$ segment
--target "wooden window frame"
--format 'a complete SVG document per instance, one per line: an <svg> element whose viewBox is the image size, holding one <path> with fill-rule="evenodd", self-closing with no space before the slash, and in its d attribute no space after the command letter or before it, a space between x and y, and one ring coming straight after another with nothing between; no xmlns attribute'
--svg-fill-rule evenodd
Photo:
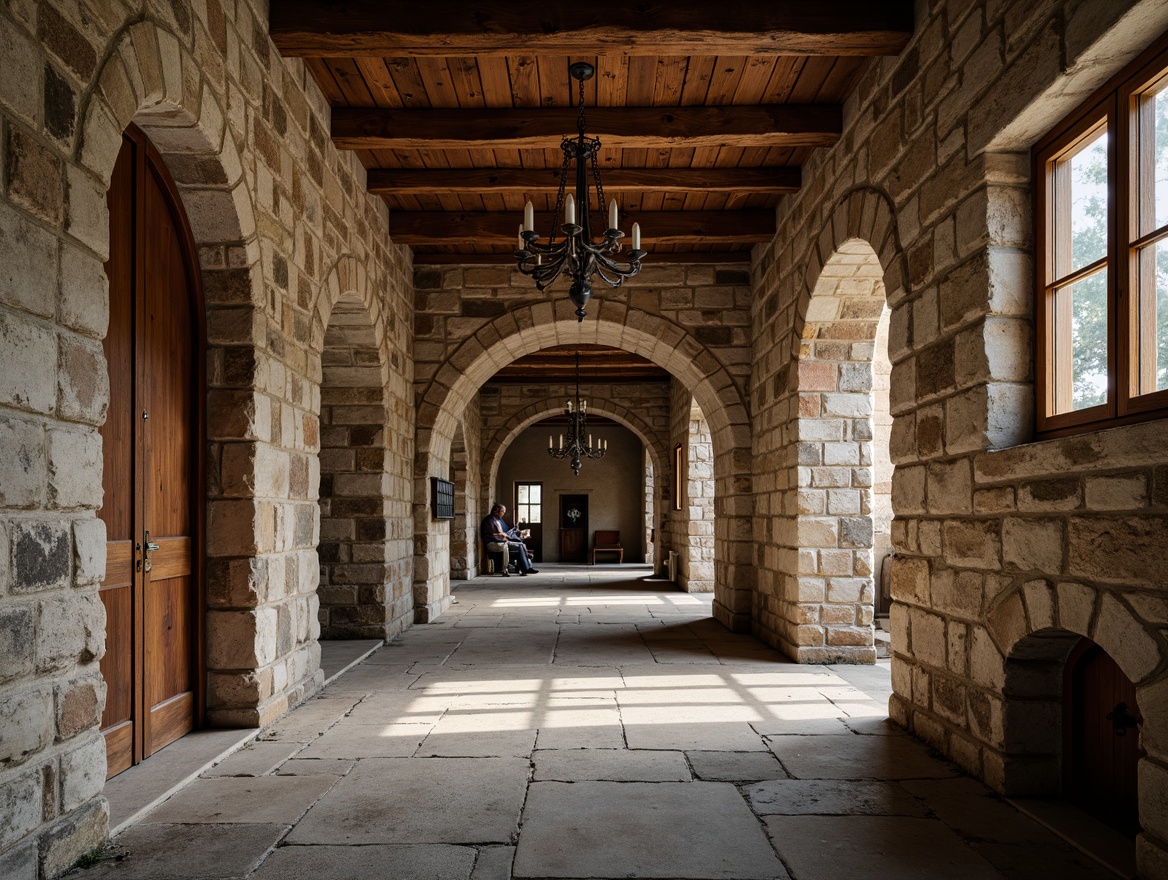
<svg viewBox="0 0 1168 880"><path fill-rule="evenodd" d="M1034 147L1032 172L1035 183L1036 268L1035 345L1036 367L1036 438L1042 439L1092 431L1143 421L1168 417L1168 389L1143 394L1133 393L1139 381L1139 365L1132 356L1141 334L1148 332L1148 310L1140 295L1136 263L1139 249L1161 242L1168 247L1168 225L1140 236L1138 211L1140 204L1140 151L1146 143L1139 136L1141 96L1168 80L1168 37L1167 33L1072 113ZM1080 410L1055 412L1055 292L1101 268L1107 272L1107 398L1105 403ZM1056 184L1053 171L1056 161L1068 155L1103 124L1108 130L1108 205L1106 257L1071 273L1056 277L1054 235Z"/></svg>
<svg viewBox="0 0 1168 880"><path fill-rule="evenodd" d="M536 525L542 525L543 521L542 512L543 504L542 500L543 496L543 481L515 481L513 485L514 506L513 507L513 523L517 528L521 518L519 515L520 510L519 491L520 486L528 486L526 487L538 486L540 490L540 501L537 505L530 502L523 503L527 507L538 506L540 509L540 522ZM525 525L530 525L530 521L524 520Z"/></svg>

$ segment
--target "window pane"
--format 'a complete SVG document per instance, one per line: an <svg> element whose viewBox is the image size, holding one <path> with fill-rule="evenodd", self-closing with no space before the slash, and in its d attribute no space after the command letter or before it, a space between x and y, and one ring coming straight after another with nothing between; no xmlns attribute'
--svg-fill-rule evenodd
<svg viewBox="0 0 1168 880"><path fill-rule="evenodd" d="M530 499L532 503L539 504L541 501L541 485L537 484L533 484L530 488Z"/></svg>
<svg viewBox="0 0 1168 880"><path fill-rule="evenodd" d="M1141 229L1141 235L1168 224L1168 87L1162 86L1159 91L1146 96L1145 100L1149 102L1152 113L1150 134L1152 139L1150 159L1152 166L1154 193L1154 221L1150 228Z"/></svg>
<svg viewBox="0 0 1168 880"><path fill-rule="evenodd" d="M518 503L525 503L529 501L528 485L524 484L519 484L517 488Z"/></svg>
<svg viewBox="0 0 1168 880"><path fill-rule="evenodd" d="M1055 412L1075 411L1102 404L1107 401L1108 380L1107 371L1108 350L1107 343L1107 271L1101 270L1074 284L1056 291L1056 324L1054 337L1055 357Z"/></svg>
<svg viewBox="0 0 1168 880"><path fill-rule="evenodd" d="M1137 319L1138 327L1138 342L1132 347L1138 379L1136 393L1143 394L1168 389L1168 240L1163 239L1142 249L1138 254L1139 302Z"/></svg>
<svg viewBox="0 0 1168 880"><path fill-rule="evenodd" d="M539 524L541 521L541 506L533 504L530 507L529 517L527 521L532 524Z"/></svg>
<svg viewBox="0 0 1168 880"><path fill-rule="evenodd" d="M1103 130L1089 139L1073 153L1058 160L1056 168L1056 236L1054 244L1056 255L1056 280L1106 256L1108 208L1107 177L1107 131Z"/></svg>

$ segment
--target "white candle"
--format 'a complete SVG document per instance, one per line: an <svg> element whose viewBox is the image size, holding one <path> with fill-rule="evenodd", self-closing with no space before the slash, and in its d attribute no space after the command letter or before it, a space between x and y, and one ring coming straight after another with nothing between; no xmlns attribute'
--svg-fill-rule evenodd
<svg viewBox="0 0 1168 880"><path fill-rule="evenodd" d="M641 246L641 236L639 223L634 223L632 229L632 250L640 250Z"/></svg>
<svg viewBox="0 0 1168 880"><path fill-rule="evenodd" d="M559 436L559 448L562 449L563 447L563 437L562 432Z"/></svg>
<svg viewBox="0 0 1168 880"><path fill-rule="evenodd" d="M610 202L609 211L609 229L617 229L619 220L617 201L613 198Z"/></svg>
<svg viewBox="0 0 1168 880"><path fill-rule="evenodd" d="M593 435L589 434L589 439L588 444L591 449L593 446Z"/></svg>
<svg viewBox="0 0 1168 880"><path fill-rule="evenodd" d="M532 231L534 228L534 210L532 202L528 200L525 206L524 213L524 222L522 227L524 231Z"/></svg>
<svg viewBox="0 0 1168 880"><path fill-rule="evenodd" d="M565 223L574 225L576 222L576 209L574 197L570 194L568 194L565 201Z"/></svg>
<svg viewBox="0 0 1168 880"><path fill-rule="evenodd" d="M549 434L549 445L548 447L550 451L554 448L552 435Z"/></svg>

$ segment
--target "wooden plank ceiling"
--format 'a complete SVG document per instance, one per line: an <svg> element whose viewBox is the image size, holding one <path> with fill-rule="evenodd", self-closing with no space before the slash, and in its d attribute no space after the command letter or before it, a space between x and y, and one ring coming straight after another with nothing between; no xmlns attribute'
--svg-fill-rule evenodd
<svg viewBox="0 0 1168 880"><path fill-rule="evenodd" d="M356 150L369 173L369 189L388 201L392 238L414 248L416 263L509 260L524 203L531 198L537 211L536 230L548 234L562 159L560 139L575 132L577 94L567 72L570 61L588 61L598 72L585 86L588 135L600 137L603 184L621 205L622 228L639 221L650 258L714 261L747 259L750 246L774 235L774 207L782 194L798 190L801 166L813 149L833 143L841 134L841 106L871 56L899 53L912 35L912 0L836 0L830 3L742 0L705 3L570 4L554 0L534 8L512 5L492 9L474 0L448 0L434 5L396 0L282 0L271 4L270 34L284 55L303 58L333 109L332 137L339 148Z"/></svg>

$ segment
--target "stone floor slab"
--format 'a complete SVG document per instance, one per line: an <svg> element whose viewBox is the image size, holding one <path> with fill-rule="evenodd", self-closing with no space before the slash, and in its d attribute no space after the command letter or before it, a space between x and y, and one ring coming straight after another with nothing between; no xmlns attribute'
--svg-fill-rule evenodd
<svg viewBox="0 0 1168 880"><path fill-rule="evenodd" d="M268 823L293 824L326 792L337 783L337 776L278 776L201 779L191 784L159 807L142 821L147 824L236 823Z"/></svg>
<svg viewBox="0 0 1168 880"><path fill-rule="evenodd" d="M739 782L754 782L764 780L788 778L780 763L770 752L750 752L688 751L686 755L695 775L701 780L710 781Z"/></svg>
<svg viewBox="0 0 1168 880"><path fill-rule="evenodd" d="M479 848L478 854L470 880L511 880L513 859L514 859L515 847L490 846Z"/></svg>
<svg viewBox="0 0 1168 880"><path fill-rule="evenodd" d="M199 880L237 880L248 875L287 830L287 826L268 824L202 825L140 824L129 829L116 839L117 848L128 853L121 861L105 861L90 869L77 869L66 876L71 880Z"/></svg>
<svg viewBox="0 0 1168 880"><path fill-rule="evenodd" d="M935 815L961 835L995 844L1037 844L1056 845L1058 840L1052 832L1032 821L1018 821L1019 812L1001 797L979 781L966 777L940 780L911 780L903 783L904 788L923 802Z"/></svg>
<svg viewBox="0 0 1168 880"><path fill-rule="evenodd" d="M360 761L304 818L287 838L290 844L465 843L513 843L529 770L528 760L512 758L439 758L387 759L373 758Z"/></svg>
<svg viewBox="0 0 1168 880"><path fill-rule="evenodd" d="M669 723L665 718L658 721L637 724L626 722L625 727L626 740L629 748L688 751L729 751L733 752L766 751L767 747L762 738L746 722Z"/></svg>
<svg viewBox="0 0 1168 880"><path fill-rule="evenodd" d="M298 753L297 757L308 759L344 759L408 757L414 754L434 726L427 724L359 724L348 721L339 724Z"/></svg>
<svg viewBox="0 0 1168 880"><path fill-rule="evenodd" d="M530 787L514 868L514 877L555 878L784 878L788 876L739 793L731 785L720 783L535 782Z"/></svg>
<svg viewBox="0 0 1168 880"><path fill-rule="evenodd" d="M637 751L617 749L584 749L580 750L564 750L536 751L533 756L535 770L533 778L537 781L556 781L571 782L587 780L629 782L689 782L693 778L682 752Z"/></svg>
<svg viewBox="0 0 1168 880"><path fill-rule="evenodd" d="M754 811L760 815L887 815L924 817L927 813L925 805L896 783L861 780L800 780L789 779L762 782L745 788L745 793Z"/></svg>
<svg viewBox="0 0 1168 880"><path fill-rule="evenodd" d="M262 776L271 772L302 748L302 744L283 742L253 742L243 747L203 774L204 778L235 776Z"/></svg>
<svg viewBox="0 0 1168 880"><path fill-rule="evenodd" d="M931 756L924 745L913 739L890 736L878 737L848 734L815 736L778 736L766 738L770 749L794 778L805 779L874 779L893 780L954 777L959 772L954 765Z"/></svg>
<svg viewBox="0 0 1168 880"><path fill-rule="evenodd" d="M836 880L861 877L867 880L1000 880L1001 876L994 868L940 821L932 819L878 816L769 816L765 822L776 850L798 880Z"/></svg>
<svg viewBox="0 0 1168 880"><path fill-rule="evenodd" d="M387 880L468 880L475 863L476 853L474 848L443 845L391 846L282 846L270 855L250 880Z"/></svg>

